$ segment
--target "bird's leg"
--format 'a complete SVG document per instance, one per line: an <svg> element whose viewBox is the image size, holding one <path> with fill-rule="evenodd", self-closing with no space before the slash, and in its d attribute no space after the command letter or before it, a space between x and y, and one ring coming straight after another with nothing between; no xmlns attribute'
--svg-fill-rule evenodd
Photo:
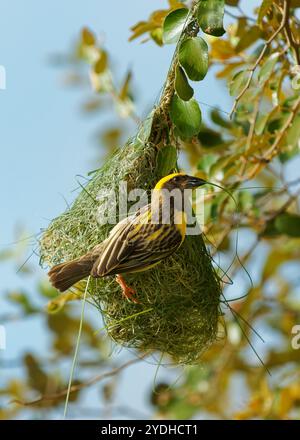
<svg viewBox="0 0 300 440"><path fill-rule="evenodd" d="M132 301L135 303L139 303L139 302L134 296L136 293L134 289L127 285L125 280L119 273L116 277L116 281L120 286L122 288L122 292L125 297L131 301Z"/></svg>

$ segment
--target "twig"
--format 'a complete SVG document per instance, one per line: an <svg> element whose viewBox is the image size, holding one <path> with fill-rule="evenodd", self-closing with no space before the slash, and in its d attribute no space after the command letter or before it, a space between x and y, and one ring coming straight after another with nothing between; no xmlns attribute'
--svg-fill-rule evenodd
<svg viewBox="0 0 300 440"><path fill-rule="evenodd" d="M241 11L239 11L243 14L239 16L234 14L229 11L227 10L229 9L225 9L224 11L226 15L227 15L235 19L244 19L254 22L256 22L256 19L252 17L247 16Z"/></svg>
<svg viewBox="0 0 300 440"><path fill-rule="evenodd" d="M255 103L252 119L252 123L249 130L247 140L246 147L246 151L250 149L254 135L255 131L255 126L257 119L259 111L260 103L260 99L258 99Z"/></svg>
<svg viewBox="0 0 300 440"><path fill-rule="evenodd" d="M287 0L288 5L287 8L287 16L284 30L288 45L290 47L294 54L295 60L297 65L300 65L300 50L299 52L300 47L299 46L294 39L290 26L290 0ZM281 13L283 13L282 8L281 10L280 6L275 4L277 6Z"/></svg>
<svg viewBox="0 0 300 440"><path fill-rule="evenodd" d="M247 16L244 12L240 5L237 5L237 8L241 15L249 20L251 20L255 22L256 22L256 19L253 17Z"/></svg>
<svg viewBox="0 0 300 440"><path fill-rule="evenodd" d="M262 168L272 160L276 155L281 142L286 134L287 129L289 128L297 114L300 107L300 96L295 102L291 110L290 114L282 128L280 129L279 134L274 143L264 155L264 156L256 159L258 162L253 168L249 174L248 173L247 179L250 180L260 172Z"/></svg>
<svg viewBox="0 0 300 440"><path fill-rule="evenodd" d="M254 251L260 243L262 236L260 233L256 238L256 239L251 246L246 252L240 259L240 261L236 262L231 271L230 272L230 278L234 277L241 267L241 262L244 266L252 255ZM269 222L271 221L279 215L285 212L290 205L300 196L300 190L293 195L291 195L289 199L278 209L270 216L268 218L266 221Z"/></svg>
<svg viewBox="0 0 300 440"><path fill-rule="evenodd" d="M290 206L290 205L298 199L300 195L300 190L298 190L295 194L291 195L290 196L288 200L278 209L274 212L272 214L268 219L268 222L272 221L274 219L279 215L284 213Z"/></svg>
<svg viewBox="0 0 300 440"><path fill-rule="evenodd" d="M263 158L265 160L270 161L276 154L281 141L286 133L286 131L290 126L295 118L300 107L300 96L295 102L293 106L290 114L286 121L286 122L280 130L279 135L274 143L265 154Z"/></svg>
<svg viewBox="0 0 300 440"><path fill-rule="evenodd" d="M230 119L237 108L238 103L248 89L251 83L256 69L262 60L268 48L280 32L285 28L289 14L288 12L289 8L290 0L284 0L284 6L281 24L275 32L271 36L266 42L257 59L253 66L248 70L250 73L248 80L244 87L235 99L232 109L230 113Z"/></svg>
<svg viewBox="0 0 300 440"><path fill-rule="evenodd" d="M149 355L149 351L141 356L130 360L120 366L113 369L105 373L96 376L83 383L72 385L69 391L70 394L79 391L92 385L104 379L117 375L122 371L128 367L134 364L139 362ZM47 401L51 401L60 399L66 396L68 392L68 388L61 391L61 392L49 395L46 395L34 400L28 402L24 402L19 400L14 400L10 403L15 403L24 406L30 406L41 403Z"/></svg>

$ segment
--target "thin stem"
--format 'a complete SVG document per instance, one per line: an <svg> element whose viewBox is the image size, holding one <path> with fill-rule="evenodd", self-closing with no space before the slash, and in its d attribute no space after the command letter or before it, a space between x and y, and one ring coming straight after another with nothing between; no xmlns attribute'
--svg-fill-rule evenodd
<svg viewBox="0 0 300 440"><path fill-rule="evenodd" d="M291 110L291 112L285 123L279 132L279 135L274 143L270 148L264 155L264 159L270 161L276 154L279 146L283 138L286 133L286 131L291 125L294 119L298 113L300 106L300 96L295 102Z"/></svg>
<svg viewBox="0 0 300 440"><path fill-rule="evenodd" d="M85 307L86 299L90 277L90 275L87 280L87 282L85 290L83 299L82 306L80 321L76 346L71 369L68 386L66 396L64 411L63 415L63 419L65 419L67 414L68 404L72 385L73 377L75 369L77 359L79 348L82 331L84 316Z"/></svg>
<svg viewBox="0 0 300 440"><path fill-rule="evenodd" d="M300 65L300 49L299 45L294 39L294 38L290 25L290 0L287 0L287 14L285 26L284 30L287 42L289 47L292 51L297 65ZM276 5L282 14L283 13L282 9L277 5L275 3L275 7Z"/></svg>
<svg viewBox="0 0 300 440"><path fill-rule="evenodd" d="M224 10L225 14L232 18L237 19L237 20L240 19L244 19L254 22L256 22L256 20L255 18L244 15L245 14L241 11L239 11L243 14L241 15L236 15L232 13L227 9Z"/></svg>
<svg viewBox="0 0 300 440"><path fill-rule="evenodd" d="M175 80L176 68L178 64L178 51L181 43L187 34L188 31L191 35L190 24L194 22L196 18L199 4L200 0L195 0L192 4L191 8L187 17L184 28L180 36L175 49L171 62L165 83L164 84L158 105L153 118L152 131L149 141L154 142L157 146L160 140L157 135L157 131L159 133L162 126L162 121L164 121L166 128L168 128L169 120L168 112L171 101L175 91ZM193 31L196 36L199 31L199 27L197 26Z"/></svg>

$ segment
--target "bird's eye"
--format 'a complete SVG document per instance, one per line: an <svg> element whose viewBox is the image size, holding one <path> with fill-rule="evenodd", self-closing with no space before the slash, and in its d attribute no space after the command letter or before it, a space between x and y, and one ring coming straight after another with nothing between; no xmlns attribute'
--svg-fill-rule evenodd
<svg viewBox="0 0 300 440"><path fill-rule="evenodd" d="M173 178L174 182L179 182L180 181L180 177L178 176L176 176Z"/></svg>

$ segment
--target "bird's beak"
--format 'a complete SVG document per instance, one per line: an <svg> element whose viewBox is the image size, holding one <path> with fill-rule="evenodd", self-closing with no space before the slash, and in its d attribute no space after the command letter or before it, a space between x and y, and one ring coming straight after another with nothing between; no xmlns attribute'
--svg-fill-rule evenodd
<svg viewBox="0 0 300 440"><path fill-rule="evenodd" d="M185 186L187 189L191 189L199 187L207 183L206 181L200 178L195 177L193 176L189 176Z"/></svg>

